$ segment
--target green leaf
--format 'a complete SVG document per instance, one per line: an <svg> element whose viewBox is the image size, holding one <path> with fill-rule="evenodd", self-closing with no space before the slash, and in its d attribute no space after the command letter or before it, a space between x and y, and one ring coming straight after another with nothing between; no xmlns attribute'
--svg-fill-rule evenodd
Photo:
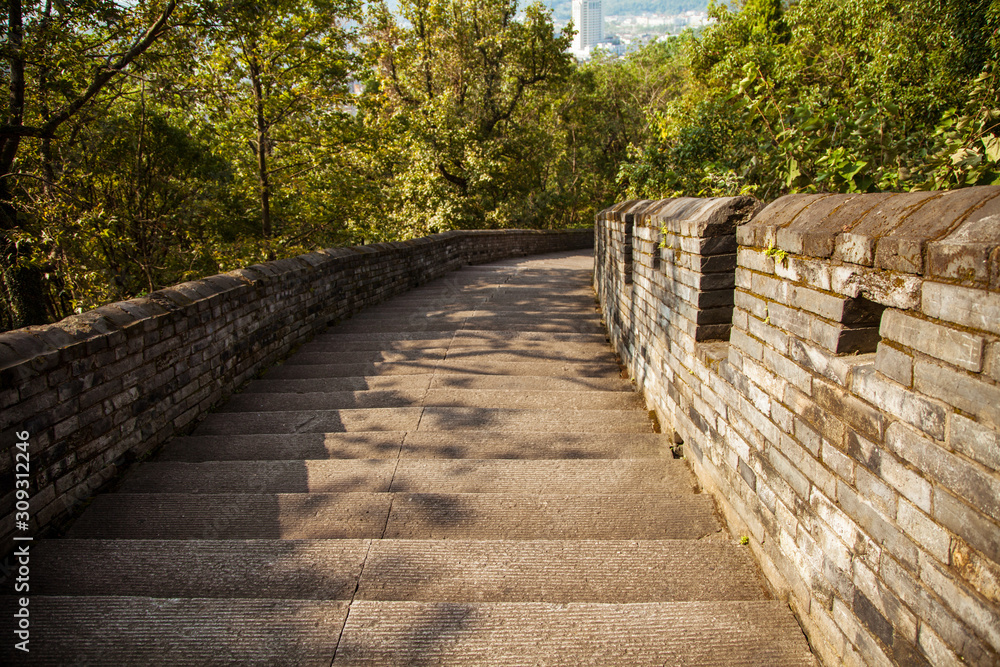
<svg viewBox="0 0 1000 667"><path fill-rule="evenodd" d="M989 161L994 162L1000 161L1000 137L994 136L986 136L981 139L984 146L986 155Z"/></svg>
<svg viewBox="0 0 1000 667"><path fill-rule="evenodd" d="M959 169L964 169L976 166L982 161L982 156L977 152L968 148L962 148L951 155L951 161L952 165Z"/></svg>

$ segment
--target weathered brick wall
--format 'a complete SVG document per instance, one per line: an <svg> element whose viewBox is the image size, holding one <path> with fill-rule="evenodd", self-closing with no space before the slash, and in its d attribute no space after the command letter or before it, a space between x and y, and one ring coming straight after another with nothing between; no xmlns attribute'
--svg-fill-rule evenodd
<svg viewBox="0 0 1000 667"><path fill-rule="evenodd" d="M699 333L713 291L720 283L690 268L710 263L695 251L713 241L711 215L742 224L752 204L737 198L707 200L700 206L631 201L597 215L595 282L615 345L665 426L673 429L703 486L713 492L735 535L747 535L773 588L790 602L819 657L829 665L1000 664L1000 187L981 187L945 193L788 196L775 201L737 229L738 250L731 335L727 343ZM625 280L623 258L630 239L631 276Z"/></svg>
<svg viewBox="0 0 1000 667"><path fill-rule="evenodd" d="M69 513L129 463L196 423L203 415L257 373L277 362L328 324L463 265L528 254L591 247L593 230L556 232L507 230L450 232L411 241L327 250L256 266L160 290L144 298L108 305L57 323L0 334L0 469L3 546L9 551L15 524L15 458L19 432L27 432L30 467L28 488L32 535Z"/></svg>

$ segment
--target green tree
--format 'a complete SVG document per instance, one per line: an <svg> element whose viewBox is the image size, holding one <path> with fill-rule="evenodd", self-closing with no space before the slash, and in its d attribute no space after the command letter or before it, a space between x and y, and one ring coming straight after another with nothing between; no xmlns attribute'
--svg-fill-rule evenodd
<svg viewBox="0 0 1000 667"><path fill-rule="evenodd" d="M689 77L686 94L659 120L659 137L638 149L622 170L622 184L633 195L754 193L765 200L794 191L855 192L947 187L994 182L997 177L995 116L998 7L989 0L801 0L790 5L774 24L774 3L749 3L737 13L720 6L711 10L717 22L688 45Z"/></svg>
<svg viewBox="0 0 1000 667"><path fill-rule="evenodd" d="M314 177L334 160L350 121L346 87L353 68L351 21L356 18L357 6L353 0L227 0L214 5L215 20L206 32L196 55L195 85L200 89L196 105L211 123L218 148L234 163L239 184L245 194L255 190L256 207L266 256L275 257L274 237L280 246L296 246L331 220L306 210L295 199L321 185Z"/></svg>
<svg viewBox="0 0 1000 667"><path fill-rule="evenodd" d="M65 134L68 126L104 95L115 94L114 87L170 28L177 2L139 2L128 10L109 0L90 0L78 3L9 1L2 51L8 76L4 124L0 129L0 291L4 300L3 328L46 322L54 306L44 283L44 251L30 241L40 236L36 221L29 220L23 210L26 188L36 187L39 181L45 189L53 188L53 147Z"/></svg>
<svg viewBox="0 0 1000 667"><path fill-rule="evenodd" d="M386 185L383 204L397 235L415 235L452 228L543 224L544 191L550 146L542 121L549 114L547 92L570 72L569 33L555 36L549 13L538 4L530 5L519 20L516 0L405 0L399 4L403 22L397 21L382 3L374 8L367 20L366 58L373 71L373 80L362 108L372 141L375 171Z"/></svg>

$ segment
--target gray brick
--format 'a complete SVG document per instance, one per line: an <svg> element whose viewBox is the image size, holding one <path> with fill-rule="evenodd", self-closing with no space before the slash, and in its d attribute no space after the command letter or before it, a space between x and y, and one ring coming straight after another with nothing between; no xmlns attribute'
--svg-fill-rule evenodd
<svg viewBox="0 0 1000 667"><path fill-rule="evenodd" d="M971 547L960 538L953 538L950 545L950 558L938 559L942 564L950 562L953 571L967 583L980 595L991 604L1000 606L1000 564L994 562Z"/></svg>
<svg viewBox="0 0 1000 667"><path fill-rule="evenodd" d="M910 354L889 345L883 341L878 344L875 360L875 368L882 374L906 387L911 387L913 379L913 358Z"/></svg>
<svg viewBox="0 0 1000 667"><path fill-rule="evenodd" d="M745 268L761 273L770 274L774 274L774 260L771 256L766 255L764 251L746 247L741 247L738 251L738 265Z"/></svg>
<svg viewBox="0 0 1000 667"><path fill-rule="evenodd" d="M988 292L984 290L928 281L924 283L921 305L922 312L929 317L959 324L974 329L1000 334L1000 293Z"/></svg>
<svg viewBox="0 0 1000 667"><path fill-rule="evenodd" d="M856 366L852 372L851 388L853 393L875 406L903 420L939 440L944 440L945 432L945 422L947 413L944 407L913 392L896 383L884 379L872 366Z"/></svg>
<svg viewBox="0 0 1000 667"><path fill-rule="evenodd" d="M801 286L795 286L791 289L789 305L806 310L827 319L837 322L843 322L848 299L838 296Z"/></svg>
<svg viewBox="0 0 1000 667"><path fill-rule="evenodd" d="M882 545L880 553L883 549L891 553L902 562L914 568L917 566L918 550L916 545L859 494L844 482L839 481L837 498L843 511L854 520L875 543ZM866 558L869 567L876 568L878 561L877 557L873 563Z"/></svg>
<svg viewBox="0 0 1000 667"><path fill-rule="evenodd" d="M984 372L990 377L1000 382L1000 342L992 342L987 345L987 350L985 355Z"/></svg>
<svg viewBox="0 0 1000 667"><path fill-rule="evenodd" d="M790 463L786 457L778 450L774 446L768 447L765 453L767 459L784 482L786 482L798 495L803 500L808 500L810 496L810 484L808 479Z"/></svg>
<svg viewBox="0 0 1000 667"><path fill-rule="evenodd" d="M891 425L886 434L886 446L899 457L912 463L917 469L967 500L987 514L1000 521L1000 478L985 471L944 449L912 429L897 422Z"/></svg>
<svg viewBox="0 0 1000 667"><path fill-rule="evenodd" d="M877 569L882 550L877 543L862 530L863 525L858 522L847 507L838 507L826 496L817 489L813 489L809 502L817 517L825 522L852 551L855 558L860 558L872 569ZM852 496L856 497L852 491Z"/></svg>
<svg viewBox="0 0 1000 667"><path fill-rule="evenodd" d="M878 410L849 394L844 390L830 383L817 379L813 384L813 397L819 406L836 415L846 423L863 435L874 440L880 440L885 428L885 418Z"/></svg>
<svg viewBox="0 0 1000 667"><path fill-rule="evenodd" d="M1000 432L995 428L989 428L975 422L959 414L954 414L950 419L948 443L952 450L960 452L981 463L995 472L1000 472Z"/></svg>
<svg viewBox="0 0 1000 667"><path fill-rule="evenodd" d="M737 307L750 313L762 320L767 316L767 302L753 295L746 291L738 289L734 295L734 302Z"/></svg>
<svg viewBox="0 0 1000 667"><path fill-rule="evenodd" d="M750 283L750 290L756 295L771 301L775 301L786 305L790 305L789 293L790 289L788 283L759 273L752 273Z"/></svg>
<svg viewBox="0 0 1000 667"><path fill-rule="evenodd" d="M791 410L802 418L803 423L822 437L835 444L841 444L844 440L846 429L845 424L841 421L831 412L821 409L816 403L790 385L787 390L784 402ZM814 453L818 453L818 442L814 444L810 443L808 438L801 436L797 425L796 430L796 437Z"/></svg>
<svg viewBox="0 0 1000 667"><path fill-rule="evenodd" d="M764 348L762 343L758 340L748 335L739 329L734 329L731 334L730 341L733 347L738 349L748 356L759 361L763 358Z"/></svg>
<svg viewBox="0 0 1000 667"><path fill-rule="evenodd" d="M766 316L768 321L774 326L796 335L807 340L810 336L812 318L806 313L802 311L784 306L777 303L769 303L767 309Z"/></svg>
<svg viewBox="0 0 1000 667"><path fill-rule="evenodd" d="M925 550L942 563L947 563L949 559L949 552L951 540L950 535L927 515L905 499L900 499L897 511L897 523L903 531Z"/></svg>
<svg viewBox="0 0 1000 667"><path fill-rule="evenodd" d="M1000 426L1000 387L978 377L944 366L918 361L914 365L914 383L917 390L938 399L963 411L990 422L993 426Z"/></svg>
<svg viewBox="0 0 1000 667"><path fill-rule="evenodd" d="M886 451L881 458L879 470L881 478L900 493L926 512L931 510L932 486L930 482L918 473L908 468Z"/></svg>
<svg viewBox="0 0 1000 667"><path fill-rule="evenodd" d="M913 576L891 558L885 557L880 565L879 574L883 582L911 609L922 619L920 633L932 626L936 635L945 638L941 641L954 647L965 656L966 664L989 664L988 649L961 623Z"/></svg>
<svg viewBox="0 0 1000 667"><path fill-rule="evenodd" d="M1000 554L1000 523L996 522L985 516L943 489L936 489L934 496L933 518L951 531L964 539L975 548L987 554Z"/></svg>
<svg viewBox="0 0 1000 667"><path fill-rule="evenodd" d="M822 460L824 464L838 476L853 485L855 478L855 465L853 460L847 456L839 449L826 442L822 442L821 449Z"/></svg>
<svg viewBox="0 0 1000 667"><path fill-rule="evenodd" d="M854 486L860 494L884 516L892 520L896 520L898 494L890 487L864 467L857 467Z"/></svg>
<svg viewBox="0 0 1000 667"><path fill-rule="evenodd" d="M817 347L807 342L792 339L789 343L789 357L805 368L836 382L842 386L847 386L849 373L854 360L837 357L828 351Z"/></svg>
<svg viewBox="0 0 1000 667"><path fill-rule="evenodd" d="M979 372L983 365L984 340L982 336L971 334L914 317L896 310L889 309L883 315L880 332L883 337L897 342L904 347L909 347L972 372Z"/></svg>
<svg viewBox="0 0 1000 667"><path fill-rule="evenodd" d="M863 656L864 664L873 667L892 667L892 663L886 655L883 648L876 642L866 627L862 626L849 605L838 599L834 601L833 612L834 620L844 633L848 640L856 646L859 653Z"/></svg>
<svg viewBox="0 0 1000 667"><path fill-rule="evenodd" d="M784 354L789 343L789 337L784 332L777 328L756 318L751 316L748 322L748 329L749 333L779 352Z"/></svg>
<svg viewBox="0 0 1000 667"><path fill-rule="evenodd" d="M936 563L925 555L921 555L920 564L921 581L934 590L957 615L967 623L996 650L1000 650L1000 623L997 623L997 611L985 604L976 597L963 585L942 571Z"/></svg>
<svg viewBox="0 0 1000 667"><path fill-rule="evenodd" d="M775 266L775 274L779 277L794 282L799 282L807 284L816 289L832 292L831 268L829 263L808 258L792 256L787 256L786 261Z"/></svg>

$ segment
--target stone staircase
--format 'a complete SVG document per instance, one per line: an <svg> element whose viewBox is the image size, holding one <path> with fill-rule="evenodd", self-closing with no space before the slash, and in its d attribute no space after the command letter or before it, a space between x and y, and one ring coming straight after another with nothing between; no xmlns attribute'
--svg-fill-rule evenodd
<svg viewBox="0 0 1000 667"><path fill-rule="evenodd" d="M815 665L806 640L786 605L770 598L748 550L722 531L708 496L698 494L685 461L673 459L630 383L622 378L594 307L589 254L562 254L470 267L366 311L312 341L209 417L190 436L176 439L125 478L115 492L98 496L63 537L32 545L31 664L502 665ZM23 661L6 639L0 653L4 663Z"/></svg>

